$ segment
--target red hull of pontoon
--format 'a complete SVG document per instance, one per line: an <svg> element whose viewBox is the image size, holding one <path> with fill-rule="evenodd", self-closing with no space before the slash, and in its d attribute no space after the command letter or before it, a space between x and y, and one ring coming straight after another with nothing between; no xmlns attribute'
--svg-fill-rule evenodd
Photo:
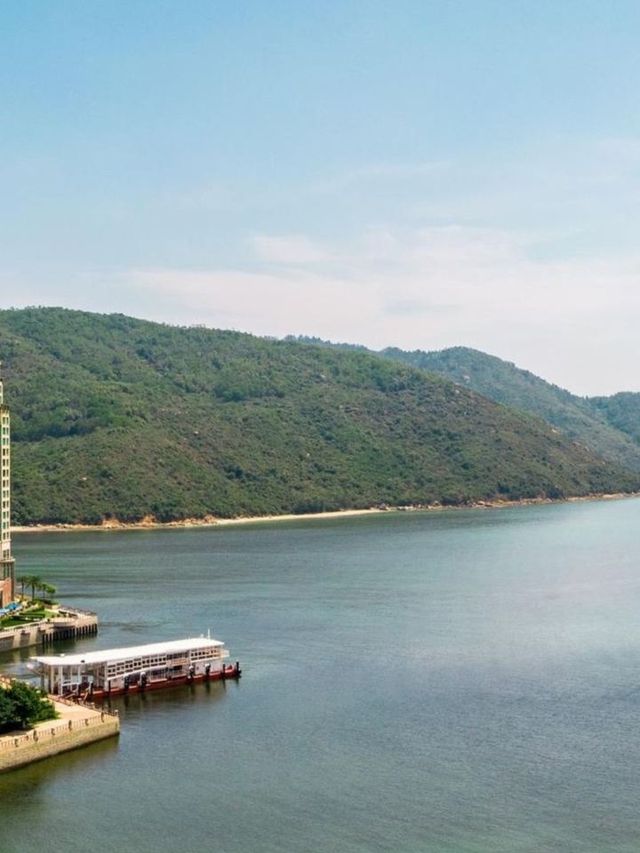
<svg viewBox="0 0 640 853"><path fill-rule="evenodd" d="M111 690L97 689L92 692L84 690L79 693L66 694L66 698L79 698L90 701L102 701L117 696L144 693L155 690L172 688L187 685L232 679L238 679L243 671L237 665L228 665L222 670L206 674L180 676L153 681L149 681L144 684L137 682L130 684L126 687L111 688Z"/></svg>

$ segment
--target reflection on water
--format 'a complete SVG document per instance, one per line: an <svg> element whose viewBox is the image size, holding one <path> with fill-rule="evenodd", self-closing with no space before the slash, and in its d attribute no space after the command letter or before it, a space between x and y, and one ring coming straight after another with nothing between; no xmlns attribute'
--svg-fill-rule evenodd
<svg viewBox="0 0 640 853"><path fill-rule="evenodd" d="M84 776L102 770L117 753L119 748L118 738L109 738L79 749L0 775L0 801L2 805L3 817L15 808L22 809L27 813L31 813L31 807L25 798L42 796L36 789L66 784L68 778L74 778L79 771Z"/></svg>
<svg viewBox="0 0 640 853"><path fill-rule="evenodd" d="M167 689L128 694L109 698L101 704L104 708L118 713L128 723L145 714L161 714L165 716L175 710L204 703L208 706L212 706L224 699L229 688L237 689L239 683L234 680L233 683L225 681L206 682Z"/></svg>

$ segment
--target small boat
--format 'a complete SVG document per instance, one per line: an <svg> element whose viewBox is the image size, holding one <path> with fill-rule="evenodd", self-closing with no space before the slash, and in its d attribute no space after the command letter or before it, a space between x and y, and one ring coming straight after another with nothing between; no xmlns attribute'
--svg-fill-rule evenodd
<svg viewBox="0 0 640 853"><path fill-rule="evenodd" d="M42 689L53 695L64 697L76 697L97 701L114 696L208 681L240 678L241 673L239 662L232 664L225 663L230 655L223 642L206 636L145 645L67 655L33 656L30 660L33 668L40 676Z"/></svg>

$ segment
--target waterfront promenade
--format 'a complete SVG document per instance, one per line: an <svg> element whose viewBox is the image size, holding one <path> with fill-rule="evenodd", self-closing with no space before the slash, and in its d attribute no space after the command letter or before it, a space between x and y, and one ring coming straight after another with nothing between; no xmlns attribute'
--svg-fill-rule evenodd
<svg viewBox="0 0 640 853"><path fill-rule="evenodd" d="M36 724L30 731L18 731L0 736L0 773L64 752L75 749L93 742L118 735L120 726L118 715L84 705L49 697L54 703L60 718Z"/></svg>
<svg viewBox="0 0 640 853"><path fill-rule="evenodd" d="M8 651L40 645L47 646L57 640L75 639L95 635L98 630L98 619L95 613L59 605L56 613L48 618L7 628L0 630L0 652Z"/></svg>

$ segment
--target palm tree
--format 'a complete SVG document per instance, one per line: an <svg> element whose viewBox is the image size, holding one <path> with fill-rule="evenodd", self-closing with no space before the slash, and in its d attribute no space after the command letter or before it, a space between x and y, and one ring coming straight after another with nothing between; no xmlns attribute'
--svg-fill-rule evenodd
<svg viewBox="0 0 640 853"><path fill-rule="evenodd" d="M56 587L47 583L40 583L39 588L47 597L47 599L49 602L56 591Z"/></svg>
<svg viewBox="0 0 640 853"><path fill-rule="evenodd" d="M30 575L23 575L19 580L21 584L22 588L22 594L24 597L24 587L31 587L34 576ZM33 598L33 587L32 589L32 600ZM36 580L40 580L37 577Z"/></svg>
<svg viewBox="0 0 640 853"><path fill-rule="evenodd" d="M35 591L37 587L39 590L42 584L42 580L39 576L31 575L27 581L28 586L30 586L31 590L31 595L32 601L35 601Z"/></svg>

